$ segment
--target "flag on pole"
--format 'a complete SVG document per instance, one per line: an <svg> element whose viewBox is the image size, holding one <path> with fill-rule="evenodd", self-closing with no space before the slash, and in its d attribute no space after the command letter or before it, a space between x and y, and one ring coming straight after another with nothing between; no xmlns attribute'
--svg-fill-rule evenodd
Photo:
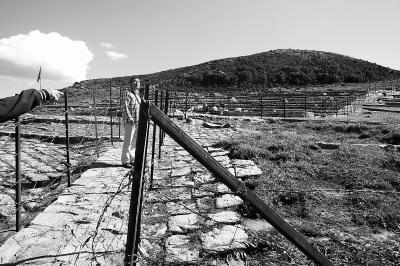
<svg viewBox="0 0 400 266"><path fill-rule="evenodd" d="M41 66L39 72L37 79L37 81L38 83L40 79L41 81Z"/></svg>

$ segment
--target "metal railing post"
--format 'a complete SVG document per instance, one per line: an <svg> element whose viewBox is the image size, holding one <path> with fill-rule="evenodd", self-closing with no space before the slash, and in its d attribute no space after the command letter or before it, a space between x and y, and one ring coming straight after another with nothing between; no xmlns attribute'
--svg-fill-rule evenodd
<svg viewBox="0 0 400 266"><path fill-rule="evenodd" d="M66 141L66 147L67 165L67 177L68 187L72 186L71 185L71 177L70 166L71 168L70 159L70 155L69 130L69 126L68 107L68 93L66 88L64 92L65 106L65 115Z"/></svg>
<svg viewBox="0 0 400 266"><path fill-rule="evenodd" d="M96 151L97 157L99 157L99 153L98 140L98 131L97 122L96 101L96 90L97 89L93 88L94 105L94 109L95 123L95 128L96 144Z"/></svg>
<svg viewBox="0 0 400 266"><path fill-rule="evenodd" d="M187 115L188 107L187 108L188 104L188 91L186 94L185 109L185 114L184 118L187 119ZM214 97L215 99L215 94Z"/></svg>
<svg viewBox="0 0 400 266"><path fill-rule="evenodd" d="M15 162L16 170L15 174L16 176L16 231L19 232L21 228L21 210L22 206L21 201L21 173L20 169L21 163L21 150L20 129L20 117L18 116L15 120L16 125L15 126L15 149L16 155Z"/></svg>
<svg viewBox="0 0 400 266"><path fill-rule="evenodd" d="M147 146L148 122L148 117L147 115L149 107L149 103L142 100L140 107L138 126L138 130L135 154L134 168L132 174L132 185L129 218L125 259L125 265L138 265L136 264L138 257L138 247L140 240L140 232L141 214L143 195L143 179L146 155L144 154Z"/></svg>
<svg viewBox="0 0 400 266"><path fill-rule="evenodd" d="M159 130L159 152L158 159L161 159L161 148L163 140L163 132L160 128ZM161 90L160 101L160 110L164 109L163 108L163 94L164 90Z"/></svg>
<svg viewBox="0 0 400 266"><path fill-rule="evenodd" d="M286 101L287 100L283 99L283 110L284 108L283 112L284 110L283 117L286 118Z"/></svg>
<svg viewBox="0 0 400 266"><path fill-rule="evenodd" d="M122 111L121 106L122 106L121 102L122 98L122 89L120 86L119 91L119 112L118 117L119 125L118 123L119 127L118 126L119 134L119 141L121 138L121 121Z"/></svg>
<svg viewBox="0 0 400 266"><path fill-rule="evenodd" d="M110 123L111 131L111 143L113 147L113 118L112 111L113 113L112 108L112 88L110 83L110 105L109 103L110 109L109 107L110 113L110 121L111 125Z"/></svg>
<svg viewBox="0 0 400 266"><path fill-rule="evenodd" d="M157 126L154 122L153 127L152 145L151 165L150 182L150 186L149 184L150 190L153 188L153 184L154 166L155 149L156 139L156 132ZM155 90L155 94L154 103L155 106L158 106L158 90Z"/></svg>

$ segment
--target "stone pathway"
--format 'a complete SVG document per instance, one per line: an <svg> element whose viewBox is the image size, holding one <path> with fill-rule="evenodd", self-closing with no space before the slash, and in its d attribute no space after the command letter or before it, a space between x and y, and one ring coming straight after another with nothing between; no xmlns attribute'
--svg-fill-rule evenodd
<svg viewBox="0 0 400 266"><path fill-rule="evenodd" d="M155 161L153 189L149 190L150 155L148 153L146 183L142 214L140 254L143 260L140 265L145 265L157 261L206 264L219 254L248 248L252 245L248 232L253 229L266 230L271 228L269 224L263 221L244 219L237 210L244 203L224 185L216 180L205 168L167 135L161 153L161 159ZM130 190L128 170L118 166L121 143L117 143L93 164L91 169L87 171L60 195L58 199L34 219L31 224L7 240L0 248L0 263L18 263L24 265L122 265L125 247L130 196ZM262 174L260 169L251 160L230 160L227 151L213 147L216 142L233 137L239 133L229 128L205 128L201 121L194 120L190 123L174 121L189 135L207 150L210 154L233 174L240 178ZM234 265L244 265L239 258Z"/></svg>

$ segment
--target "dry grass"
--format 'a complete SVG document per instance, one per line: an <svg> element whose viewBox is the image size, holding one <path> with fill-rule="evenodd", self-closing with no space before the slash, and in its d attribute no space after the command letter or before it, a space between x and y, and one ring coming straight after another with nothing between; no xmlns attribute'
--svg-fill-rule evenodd
<svg viewBox="0 0 400 266"><path fill-rule="evenodd" d="M245 180L251 187L255 187L254 192L301 233L336 265L397 265L400 258L400 176L400 151L395 148L383 148L376 145L357 146L353 144L400 144L398 132L400 128L397 117L382 116L379 124L369 123L359 117L350 117L343 121L333 120L296 123L272 123L254 124L243 122L235 124L239 128L246 128L246 133L234 140L218 144L230 150L231 157L255 160L264 173L261 177ZM255 237L259 240L258 248L250 254L250 258L257 260L263 265L314 265L282 236L258 233ZM317 142L333 142L342 144L338 150L324 150L318 147ZM392 123L385 123L388 119L392 119ZM378 115L373 118L378 120Z"/></svg>

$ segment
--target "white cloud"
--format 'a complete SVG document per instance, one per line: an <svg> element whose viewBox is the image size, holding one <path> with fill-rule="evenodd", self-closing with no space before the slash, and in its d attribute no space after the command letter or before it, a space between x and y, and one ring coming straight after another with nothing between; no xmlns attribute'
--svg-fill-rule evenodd
<svg viewBox="0 0 400 266"><path fill-rule="evenodd" d="M27 80L36 80L41 65L42 71L41 76L43 80L56 81L78 81L86 79L86 73L89 68L89 64L93 59L94 54L88 49L85 42L81 41L75 41L60 35L59 33L53 32L45 34L37 30L31 32L26 35L22 34L6 38L0 39L0 75L12 78Z"/></svg>
<svg viewBox="0 0 400 266"><path fill-rule="evenodd" d="M116 46L110 43L100 43L101 46L107 49L112 49L116 47Z"/></svg>
<svg viewBox="0 0 400 266"><path fill-rule="evenodd" d="M128 58L128 56L124 54L119 53L112 51L107 51L105 52L111 59L111 60L115 61L120 59L127 58Z"/></svg>

